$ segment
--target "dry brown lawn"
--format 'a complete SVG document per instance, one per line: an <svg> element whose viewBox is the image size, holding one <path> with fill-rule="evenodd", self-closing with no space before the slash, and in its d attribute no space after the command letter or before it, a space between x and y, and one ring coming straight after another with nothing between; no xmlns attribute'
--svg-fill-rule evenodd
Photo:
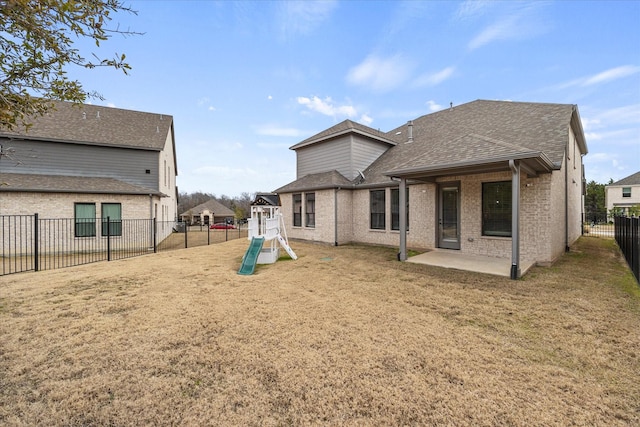
<svg viewBox="0 0 640 427"><path fill-rule="evenodd" d="M354 246L332 247L296 242L291 244L301 258L258 267L253 276L236 275L248 242L244 239L214 245L39 273L27 273L0 277L0 424L10 426L33 425L79 426L170 425L396 425L623 426L640 424L640 291L611 240L585 238L551 268L534 268L523 280L512 281L505 278L396 262L394 249Z"/></svg>

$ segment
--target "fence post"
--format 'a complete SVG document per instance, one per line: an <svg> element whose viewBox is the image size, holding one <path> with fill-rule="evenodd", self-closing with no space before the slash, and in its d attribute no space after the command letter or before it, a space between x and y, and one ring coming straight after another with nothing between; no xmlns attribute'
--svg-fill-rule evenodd
<svg viewBox="0 0 640 427"><path fill-rule="evenodd" d="M34 213L34 246L33 250L34 254L34 271L39 271L39 217L38 213Z"/></svg>
<svg viewBox="0 0 640 427"><path fill-rule="evenodd" d="M157 218L154 217L152 220L153 239L153 243L154 253L157 253Z"/></svg>
<svg viewBox="0 0 640 427"><path fill-rule="evenodd" d="M188 246L188 239L187 237L189 226L187 223L185 226L185 231L184 236L185 236L184 240L185 248L189 247Z"/></svg>
<svg viewBox="0 0 640 427"><path fill-rule="evenodd" d="M110 222L110 218L108 215L107 220L107 247L108 257L108 261L111 261L111 242L110 235L111 237Z"/></svg>

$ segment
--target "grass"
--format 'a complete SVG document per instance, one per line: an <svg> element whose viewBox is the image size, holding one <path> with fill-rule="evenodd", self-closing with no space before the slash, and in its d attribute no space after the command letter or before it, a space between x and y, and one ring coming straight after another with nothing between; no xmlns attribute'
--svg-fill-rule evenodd
<svg viewBox="0 0 640 427"><path fill-rule="evenodd" d="M640 425L640 294L623 260L610 240L584 238L551 268L535 268L520 280L396 262L396 249L353 246L334 247L291 242L300 259L261 266L252 277L235 274L248 244L244 239L214 245L40 273L27 273L0 278L0 424L11 426L34 425L487 425Z"/></svg>

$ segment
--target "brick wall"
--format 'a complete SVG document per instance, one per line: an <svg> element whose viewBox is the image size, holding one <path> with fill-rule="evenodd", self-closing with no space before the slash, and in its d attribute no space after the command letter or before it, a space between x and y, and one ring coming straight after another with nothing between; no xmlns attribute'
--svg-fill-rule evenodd
<svg viewBox="0 0 640 427"><path fill-rule="evenodd" d="M65 218L74 218L74 203L95 203L97 217L101 218L101 203L122 203L122 219L149 219L150 204L148 195L124 195L90 194L49 193L7 192L2 192L0 198L0 215L32 215L37 212L40 218L44 219ZM154 201L158 202L159 198L154 196Z"/></svg>

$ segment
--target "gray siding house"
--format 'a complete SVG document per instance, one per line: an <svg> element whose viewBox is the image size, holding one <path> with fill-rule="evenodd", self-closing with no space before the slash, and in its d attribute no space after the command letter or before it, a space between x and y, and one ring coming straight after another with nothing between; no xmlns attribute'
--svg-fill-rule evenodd
<svg viewBox="0 0 640 427"><path fill-rule="evenodd" d="M90 105L78 105L57 101L55 110L41 117L34 117L30 128L11 131L0 129L0 215L30 215L36 213L42 218L76 218L90 216L97 218L109 216L113 219L148 219L155 218L159 221L175 221L177 217L177 190L176 186L177 166L173 119L170 115L134 111Z"/></svg>
<svg viewBox="0 0 640 427"><path fill-rule="evenodd" d="M511 278L517 278L532 264L551 264L582 234L584 176L582 158L588 152L577 105L511 102L478 100L417 118L386 133L346 120L291 147L297 154L297 179L275 191L280 197L290 237L339 245L354 242L399 247L399 258L407 259L407 248L448 250L468 254L512 259Z"/></svg>

